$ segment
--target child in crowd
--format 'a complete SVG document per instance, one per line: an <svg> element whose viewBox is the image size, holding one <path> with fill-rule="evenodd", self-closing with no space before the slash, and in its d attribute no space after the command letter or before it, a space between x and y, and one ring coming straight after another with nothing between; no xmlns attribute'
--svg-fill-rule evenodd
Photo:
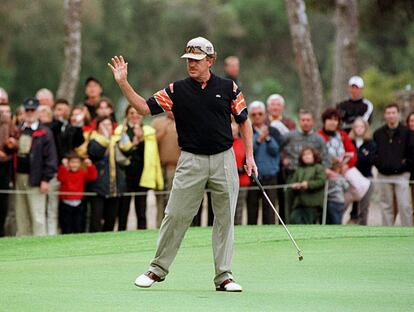
<svg viewBox="0 0 414 312"><path fill-rule="evenodd" d="M332 163L331 170L337 174L335 178L329 180L328 194L327 207L327 217L326 224L342 224L342 216L345 209L345 199L344 195L349 187L348 183L343 175L346 165L344 167L344 161L342 161L337 158L333 158Z"/></svg>
<svg viewBox="0 0 414 312"><path fill-rule="evenodd" d="M68 154L58 169L58 179L61 183L60 192L75 192L79 194L64 194L60 195L59 214L59 220L62 232L62 234L75 233L81 232L82 219L83 213L83 207L82 202L83 194L85 187L85 183L96 179L98 174L95 165L88 159L85 160L86 169L82 169L82 162L80 156L74 151Z"/></svg>
<svg viewBox="0 0 414 312"><path fill-rule="evenodd" d="M290 216L290 223L295 224L314 224L318 222L320 218L320 212L323 206L324 188L326 177L324 167L320 164L321 160L318 152L312 148L306 147L302 149L299 158L299 166L291 180L292 184L293 199L292 212Z"/></svg>

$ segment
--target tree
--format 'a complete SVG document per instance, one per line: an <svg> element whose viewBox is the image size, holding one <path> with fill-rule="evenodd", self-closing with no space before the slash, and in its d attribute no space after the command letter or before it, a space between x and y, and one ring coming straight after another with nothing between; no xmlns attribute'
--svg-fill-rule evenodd
<svg viewBox="0 0 414 312"><path fill-rule="evenodd" d="M302 107L313 111L315 116L319 116L324 105L320 74L313 49L305 5L303 0L285 0L285 4L288 16L289 27L291 35L296 64L298 69L301 87L303 102Z"/></svg>
<svg viewBox="0 0 414 312"><path fill-rule="evenodd" d="M59 87L57 93L57 97L66 99L72 104L75 96L76 88L78 83L81 65L81 0L64 0L65 14L65 55L64 68L61 77Z"/></svg>
<svg viewBox="0 0 414 312"><path fill-rule="evenodd" d="M335 103L339 102L347 97L347 80L353 75L357 74L358 70L357 60L358 60L357 52L358 34L359 25L358 24L358 5L357 0L336 0L335 18L336 34L334 52L334 56L332 88L333 93L332 98Z"/></svg>

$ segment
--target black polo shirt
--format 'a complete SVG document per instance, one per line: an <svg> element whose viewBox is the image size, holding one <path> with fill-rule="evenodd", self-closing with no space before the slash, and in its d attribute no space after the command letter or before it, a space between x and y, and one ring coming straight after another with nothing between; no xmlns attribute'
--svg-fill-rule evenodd
<svg viewBox="0 0 414 312"><path fill-rule="evenodd" d="M172 111L174 115L175 119L178 136L178 143L182 150L196 154L211 155L222 152L232 147L233 143L233 139L231 127L231 115L235 117L236 122L241 123L247 120L247 115L246 104L242 93L234 82L228 79L222 78L211 73L211 77L204 87L198 82L190 77L170 84L167 88L160 90L147 100L152 116L167 111Z"/></svg>

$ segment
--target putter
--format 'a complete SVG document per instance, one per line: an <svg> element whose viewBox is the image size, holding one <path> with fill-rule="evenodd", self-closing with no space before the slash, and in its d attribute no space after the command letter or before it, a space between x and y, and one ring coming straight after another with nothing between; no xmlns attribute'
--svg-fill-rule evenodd
<svg viewBox="0 0 414 312"><path fill-rule="evenodd" d="M253 171L252 171L251 175L266 199L268 203L272 208L276 214L280 222L283 226L287 233L290 239L297 251L299 261L302 261L303 259L302 251L301 251L293 237L274 206L268 196L264 189L259 180Z"/></svg>

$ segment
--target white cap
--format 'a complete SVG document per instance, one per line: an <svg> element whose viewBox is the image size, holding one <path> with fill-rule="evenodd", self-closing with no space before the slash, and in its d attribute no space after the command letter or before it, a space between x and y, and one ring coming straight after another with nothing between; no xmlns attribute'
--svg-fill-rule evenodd
<svg viewBox="0 0 414 312"><path fill-rule="evenodd" d="M203 59L208 55L214 55L215 53L214 48L211 42L206 39L202 37L199 37L192 39L187 43L185 51L185 54L182 55L181 58L188 58L197 60L201 60Z"/></svg>
<svg viewBox="0 0 414 312"><path fill-rule="evenodd" d="M351 86L355 85L355 86L359 88L363 88L364 87L364 83L363 79L359 76L352 76L349 80L348 85Z"/></svg>

